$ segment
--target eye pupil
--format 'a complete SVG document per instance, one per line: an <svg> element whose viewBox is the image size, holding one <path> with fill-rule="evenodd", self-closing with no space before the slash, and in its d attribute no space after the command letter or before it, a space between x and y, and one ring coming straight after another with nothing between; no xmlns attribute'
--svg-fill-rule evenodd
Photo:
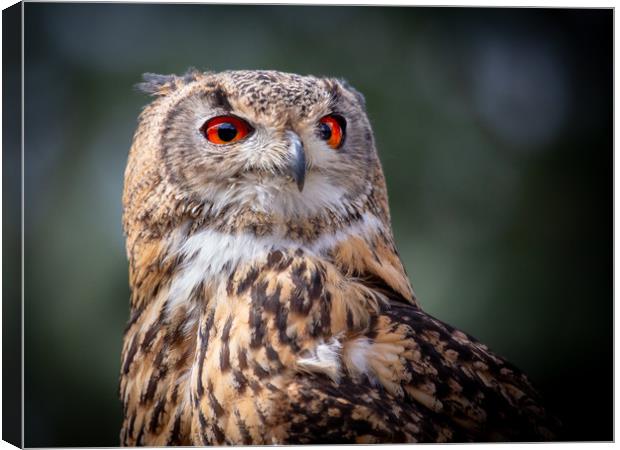
<svg viewBox="0 0 620 450"><path fill-rule="evenodd" d="M225 142L229 142L233 140L236 136L238 132L236 127L231 123L223 123L218 126L217 131L218 136L221 140Z"/></svg>
<svg viewBox="0 0 620 450"><path fill-rule="evenodd" d="M328 140L330 139L332 134L332 130L330 126L326 123L320 123L319 128L319 132L320 138L324 140Z"/></svg>

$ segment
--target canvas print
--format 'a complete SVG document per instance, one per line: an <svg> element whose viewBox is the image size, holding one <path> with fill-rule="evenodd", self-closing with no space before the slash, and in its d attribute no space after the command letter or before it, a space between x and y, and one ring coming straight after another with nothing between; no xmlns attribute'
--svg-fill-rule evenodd
<svg viewBox="0 0 620 450"><path fill-rule="evenodd" d="M3 248L18 261L15 268L3 266L3 318L4 440L23 447L164 446L609 441L613 439L612 61L613 11L609 9L436 8L369 6L28 3L3 11L3 31L19 33L23 13L23 73L16 43L4 47L4 84L23 78L23 106L15 92L3 104L5 135L24 150L3 153L3 206L17 212L3 224ZM23 108L23 140L11 127L8 106ZM23 386L15 373L7 375L7 364L23 368Z"/></svg>

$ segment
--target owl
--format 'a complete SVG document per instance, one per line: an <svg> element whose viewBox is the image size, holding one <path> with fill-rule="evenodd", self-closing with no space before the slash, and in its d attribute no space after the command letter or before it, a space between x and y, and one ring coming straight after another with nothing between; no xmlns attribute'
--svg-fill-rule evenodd
<svg viewBox="0 0 620 450"><path fill-rule="evenodd" d="M176 445L534 441L553 439L557 424L524 374L473 338L424 312L417 301L394 243L385 181L362 95L343 80L268 71L190 72L180 76L146 74L139 88L155 98L141 113L125 172L123 220L131 286L130 317L125 330L121 361L120 392L124 417L120 437L122 445Z"/></svg>

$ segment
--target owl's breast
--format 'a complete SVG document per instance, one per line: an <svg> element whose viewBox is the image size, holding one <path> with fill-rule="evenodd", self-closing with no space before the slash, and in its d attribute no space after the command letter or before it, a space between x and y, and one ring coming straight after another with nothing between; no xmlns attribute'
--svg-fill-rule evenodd
<svg viewBox="0 0 620 450"><path fill-rule="evenodd" d="M335 388L346 385L353 380L372 380L370 386L380 382L392 395L403 395L399 377L404 374L400 357L406 348L391 336L384 340L376 336L371 340L367 335L374 326L372 318L380 312L383 298L361 284L348 279L332 264L298 246L294 249L273 248L267 253L247 262L239 261L227 276L211 279L210 288L204 287L200 318L197 324L197 341L189 384L194 408L192 427L194 442L204 445L211 444L252 442L257 443L286 442L287 423L280 412L291 408L287 391L293 383L305 384L307 380L319 379Z"/></svg>

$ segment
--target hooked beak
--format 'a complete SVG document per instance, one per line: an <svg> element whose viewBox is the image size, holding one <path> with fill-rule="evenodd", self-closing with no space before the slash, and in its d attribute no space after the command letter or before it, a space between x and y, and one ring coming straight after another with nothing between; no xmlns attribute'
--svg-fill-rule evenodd
<svg viewBox="0 0 620 450"><path fill-rule="evenodd" d="M289 162L288 169L290 170L290 174L295 182L300 192L303 190L305 180L306 168L306 162L305 153L302 141L297 134L290 132L289 135L291 142L291 158Z"/></svg>

